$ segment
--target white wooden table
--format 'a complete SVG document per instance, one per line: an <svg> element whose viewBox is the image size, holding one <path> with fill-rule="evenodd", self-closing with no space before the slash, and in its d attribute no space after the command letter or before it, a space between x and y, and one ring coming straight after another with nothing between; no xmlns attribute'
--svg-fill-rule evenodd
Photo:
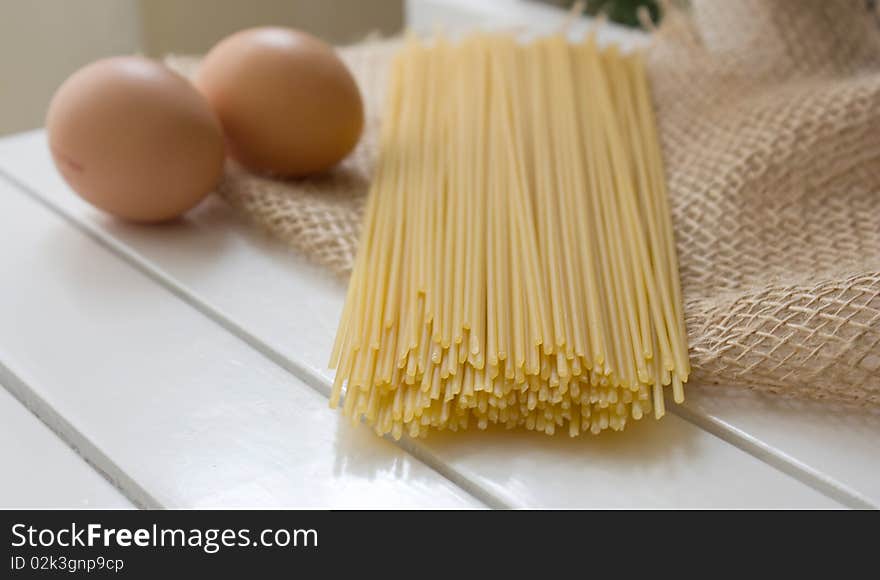
<svg viewBox="0 0 880 580"><path fill-rule="evenodd" d="M52 166L42 130L0 139L0 457L0 507L434 507L439 508L536 507L649 508L880 507L880 412L858 413L719 389L690 389L688 402L659 422L644 420L623 433L573 439L499 430L435 435L423 441L378 439L365 427L352 425L326 406L331 377L326 361L343 300L344 285L248 227L219 200L209 199L178 224L142 228L114 221L84 203L70 191ZM414 7L465 3L442 0L408 2L412 20ZM539 18L525 10L523 17L536 22Z"/></svg>

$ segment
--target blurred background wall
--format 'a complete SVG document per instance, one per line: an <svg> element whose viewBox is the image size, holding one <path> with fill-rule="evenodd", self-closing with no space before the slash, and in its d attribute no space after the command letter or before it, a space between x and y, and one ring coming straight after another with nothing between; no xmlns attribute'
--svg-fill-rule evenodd
<svg viewBox="0 0 880 580"><path fill-rule="evenodd" d="M108 55L141 52L154 57L167 53L202 53L224 36L236 30L256 25L277 24L303 29L335 43L353 42L374 31L390 34L401 29L403 21L403 0L35 0L0 0L0 135L42 126L44 114L54 89L72 72L90 61Z"/></svg>
<svg viewBox="0 0 880 580"><path fill-rule="evenodd" d="M140 27L138 19L137 0L84 0L73 2L61 0L0 0L0 134L32 128L42 125L45 110L52 93L64 78L80 66L101 56L136 51L140 44Z"/></svg>

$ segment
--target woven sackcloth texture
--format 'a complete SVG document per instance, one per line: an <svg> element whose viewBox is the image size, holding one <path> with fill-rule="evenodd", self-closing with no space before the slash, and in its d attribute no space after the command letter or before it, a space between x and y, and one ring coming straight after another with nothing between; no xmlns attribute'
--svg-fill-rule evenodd
<svg viewBox="0 0 880 580"><path fill-rule="evenodd" d="M849 0L692 0L690 13L668 13L649 50L649 66L666 167L678 249L694 381L702 385L719 384L862 405L880 404L880 31L870 2ZM365 99L367 122L364 137L352 156L326 176L288 182L254 175L230 165L219 191L221 195L253 222L334 272L345 275L352 266L363 204L374 160L387 66L397 45L383 40L339 49L360 84Z"/></svg>
<svg viewBox="0 0 880 580"><path fill-rule="evenodd" d="M880 29L871 8L859 0L693 0L692 19L673 13L659 32L650 55L650 69L675 224L695 383L724 383L770 391L861 403L880 403Z"/></svg>

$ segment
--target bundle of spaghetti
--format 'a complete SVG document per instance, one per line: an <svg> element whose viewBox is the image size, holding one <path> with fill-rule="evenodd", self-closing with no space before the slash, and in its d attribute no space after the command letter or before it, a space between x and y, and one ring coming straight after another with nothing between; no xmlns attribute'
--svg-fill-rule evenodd
<svg viewBox="0 0 880 580"><path fill-rule="evenodd" d="M426 42L411 36L394 61L380 142L380 155L368 202L359 249L330 363L336 371L330 406L338 406L344 391L344 413L356 421L362 418L380 434L423 436L433 429L485 428L492 423L553 433L564 429L571 435L623 429L629 420L665 413L664 387L671 387L675 402L681 402L689 368L676 254L661 155L642 54L599 47L593 36L572 44L561 34L524 42L510 35L479 33L454 42L441 36Z"/></svg>

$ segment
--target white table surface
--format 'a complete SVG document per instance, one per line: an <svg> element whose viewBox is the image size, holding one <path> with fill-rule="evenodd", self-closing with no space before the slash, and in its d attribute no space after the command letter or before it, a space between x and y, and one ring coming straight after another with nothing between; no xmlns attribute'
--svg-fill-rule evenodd
<svg viewBox="0 0 880 580"><path fill-rule="evenodd" d="M623 433L573 439L499 430L431 436L424 441L378 439L366 427L352 427L326 405L331 377L326 361L343 299L344 285L248 227L223 202L211 198L177 224L142 228L114 221L83 202L70 191L52 166L42 130L0 139L0 273L0 383L59 435L52 434L11 397L0 398L1 420L1 439L27 442L30 464L14 446L0 447L0 459L18 468L5 470L0 506L78 505L164 507L604 507L690 508L701 507L880 507L880 460L875 446L880 434L880 413L859 413L711 388L689 390L689 402L659 422L644 420ZM443 0L417 0L407 5L438 4Z"/></svg>
<svg viewBox="0 0 880 580"><path fill-rule="evenodd" d="M778 401L760 401L742 394L735 399L693 392L685 413L676 410L661 422L645 421L622 433L575 439L499 431L439 435L424 441L395 443L375 438L368 429L348 426L325 402L331 376L324 366L345 287L244 225L220 200L210 200L181 222L158 228L131 226L107 218L74 196L52 167L41 131L0 140L0 227L9 242L0 247L0 266L7 274L0 289L0 380L141 506L273 506L748 507L821 507L880 505L880 468L874 446L880 427L876 415L830 414L805 404L793 411Z"/></svg>

